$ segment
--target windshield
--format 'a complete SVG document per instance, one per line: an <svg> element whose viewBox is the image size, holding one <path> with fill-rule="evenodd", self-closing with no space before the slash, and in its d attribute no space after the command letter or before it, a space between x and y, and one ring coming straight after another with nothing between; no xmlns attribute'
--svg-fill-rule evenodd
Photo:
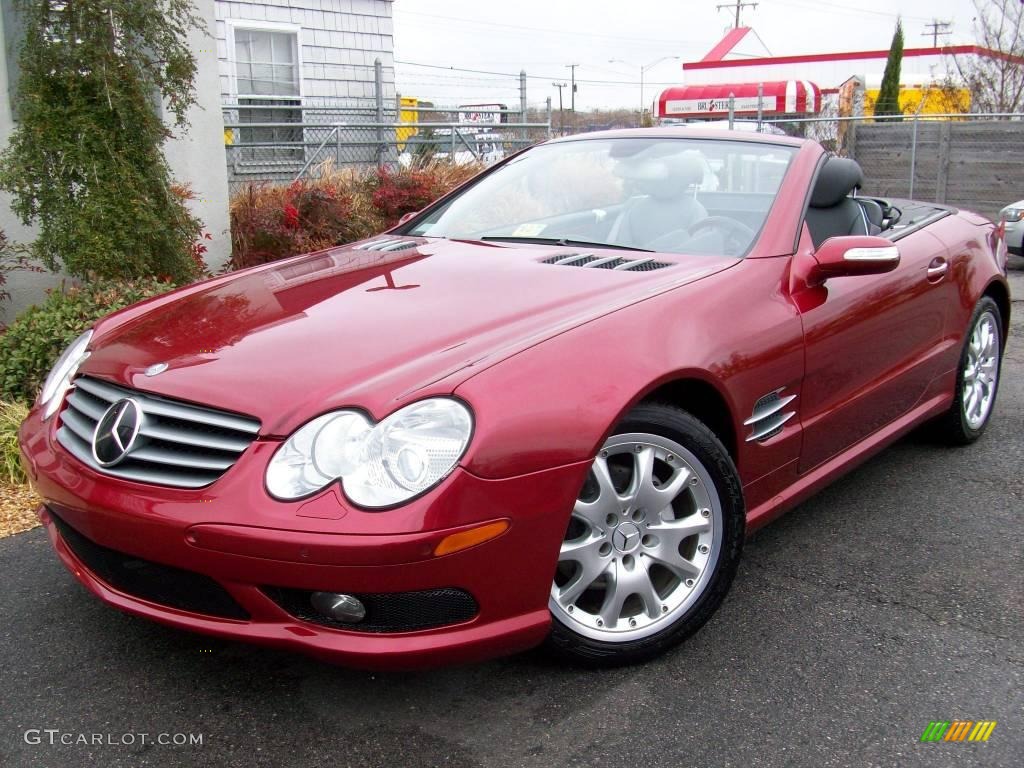
<svg viewBox="0 0 1024 768"><path fill-rule="evenodd" d="M411 235L460 239L576 244L676 253L742 256L750 250L773 203L795 149L787 146L740 141L673 138L621 138L585 140L537 146L502 166L405 231Z"/></svg>

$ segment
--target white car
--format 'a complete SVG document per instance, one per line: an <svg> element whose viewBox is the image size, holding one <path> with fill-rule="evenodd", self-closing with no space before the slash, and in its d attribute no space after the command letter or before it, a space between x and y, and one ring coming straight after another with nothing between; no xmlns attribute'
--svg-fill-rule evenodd
<svg viewBox="0 0 1024 768"><path fill-rule="evenodd" d="M472 136L460 134L454 155L454 164L459 165L469 165L480 162L488 166L493 164L504 158L503 146L500 142L501 136L495 134L485 133ZM435 154L435 159L442 160L448 160L450 152L440 151ZM450 136L450 132L438 131L439 136L445 135Z"/></svg>
<svg viewBox="0 0 1024 768"><path fill-rule="evenodd" d="M1024 256L1024 219L1024 200L1020 200L1007 206L1000 211L999 217L1001 221L1005 222L1005 234L1007 247L1010 252L1019 256Z"/></svg>

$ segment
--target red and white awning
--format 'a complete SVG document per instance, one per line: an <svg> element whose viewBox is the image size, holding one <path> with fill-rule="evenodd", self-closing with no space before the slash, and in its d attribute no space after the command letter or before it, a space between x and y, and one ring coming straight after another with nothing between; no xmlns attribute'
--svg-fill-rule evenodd
<svg viewBox="0 0 1024 768"><path fill-rule="evenodd" d="M747 83L708 85L676 86L663 91L658 98L658 118L720 118L729 114L730 95L733 100L735 115L756 115L760 109L764 117L776 117L782 115L816 115L821 109L821 89L809 81L788 80L759 83ZM762 92L760 99L758 93L760 85Z"/></svg>

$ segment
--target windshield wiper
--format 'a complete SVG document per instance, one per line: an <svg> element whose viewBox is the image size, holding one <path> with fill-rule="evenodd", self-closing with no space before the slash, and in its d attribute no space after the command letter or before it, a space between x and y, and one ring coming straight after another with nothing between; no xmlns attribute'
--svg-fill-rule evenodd
<svg viewBox="0 0 1024 768"><path fill-rule="evenodd" d="M654 252L648 249L622 245L563 238L526 237L508 236L484 236L477 239L484 241L517 242L535 244L546 244L562 246L589 247L642 252Z"/></svg>

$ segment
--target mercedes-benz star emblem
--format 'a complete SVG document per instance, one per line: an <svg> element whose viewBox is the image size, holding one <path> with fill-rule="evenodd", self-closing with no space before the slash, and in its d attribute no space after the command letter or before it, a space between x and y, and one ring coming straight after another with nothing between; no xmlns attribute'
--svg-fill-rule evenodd
<svg viewBox="0 0 1024 768"><path fill-rule="evenodd" d="M150 366L145 370L144 375L147 377L153 377L162 373L168 369L168 363L164 362L160 362Z"/></svg>
<svg viewBox="0 0 1024 768"><path fill-rule="evenodd" d="M126 398L113 403L105 412L97 424L93 435L92 446L92 454L97 463L104 467L111 467L122 461L130 452L138 436L143 420L143 413L139 405L134 399Z"/></svg>
<svg viewBox="0 0 1024 768"><path fill-rule="evenodd" d="M618 526L613 535L613 542L616 548L621 552L626 553L634 549L639 542L640 536L640 530L635 524L627 522Z"/></svg>

